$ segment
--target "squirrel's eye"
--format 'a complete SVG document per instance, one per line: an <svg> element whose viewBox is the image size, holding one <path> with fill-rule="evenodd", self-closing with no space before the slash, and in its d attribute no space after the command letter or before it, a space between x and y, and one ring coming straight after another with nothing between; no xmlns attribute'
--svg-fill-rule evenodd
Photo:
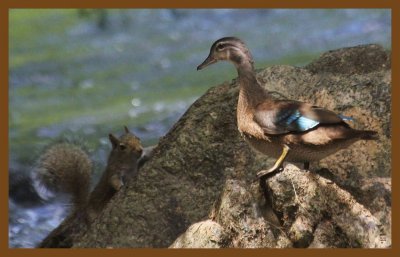
<svg viewBox="0 0 400 257"><path fill-rule="evenodd" d="M126 149L126 145L122 143L121 144L120 142L119 147L121 150L125 150Z"/></svg>

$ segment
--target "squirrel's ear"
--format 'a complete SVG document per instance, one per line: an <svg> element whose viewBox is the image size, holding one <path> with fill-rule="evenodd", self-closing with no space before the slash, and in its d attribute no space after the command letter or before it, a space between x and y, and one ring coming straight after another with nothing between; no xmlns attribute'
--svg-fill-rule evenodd
<svg viewBox="0 0 400 257"><path fill-rule="evenodd" d="M117 138L112 134L110 132L109 137L109 139L112 145L113 149L118 146L120 142L118 138Z"/></svg>
<svg viewBox="0 0 400 257"><path fill-rule="evenodd" d="M129 130L127 126L124 126L125 133L128 133L126 134L131 133Z"/></svg>

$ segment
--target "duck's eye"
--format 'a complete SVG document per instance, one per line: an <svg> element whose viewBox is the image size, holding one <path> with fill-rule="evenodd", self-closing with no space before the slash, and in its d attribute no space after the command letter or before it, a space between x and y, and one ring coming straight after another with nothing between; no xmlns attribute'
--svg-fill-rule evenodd
<svg viewBox="0 0 400 257"><path fill-rule="evenodd" d="M122 143L121 144L120 142L119 147L121 150L125 150L126 149L126 145Z"/></svg>
<svg viewBox="0 0 400 257"><path fill-rule="evenodd" d="M225 47L225 45L223 44L219 44L216 46L216 50L218 51L222 51Z"/></svg>

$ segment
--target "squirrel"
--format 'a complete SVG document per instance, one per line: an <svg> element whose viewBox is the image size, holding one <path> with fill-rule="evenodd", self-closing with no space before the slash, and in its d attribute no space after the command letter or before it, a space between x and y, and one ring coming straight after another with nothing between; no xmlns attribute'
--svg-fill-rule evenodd
<svg viewBox="0 0 400 257"><path fill-rule="evenodd" d="M110 133L109 138L112 148L108 158L107 165L99 181L90 194L90 182L92 171L92 163L88 155L80 146L69 143L61 143L54 145L46 150L39 158L36 171L36 176L44 187L52 191L66 193L72 196L73 207L70 215L53 231L39 244L39 247L72 247L72 236L77 234L79 229L83 224L88 226L104 208L112 197L120 190L126 179L135 176L137 172L139 160L142 154L143 150L140 139L130 132L125 125L125 133L118 138Z"/></svg>

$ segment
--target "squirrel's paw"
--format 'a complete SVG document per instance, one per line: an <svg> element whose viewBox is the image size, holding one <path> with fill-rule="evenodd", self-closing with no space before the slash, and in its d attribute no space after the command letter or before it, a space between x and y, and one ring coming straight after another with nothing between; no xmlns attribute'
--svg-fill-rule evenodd
<svg viewBox="0 0 400 257"><path fill-rule="evenodd" d="M121 188L124 184L121 177L119 175L115 174L111 176L110 181L111 186L117 191L121 189Z"/></svg>

